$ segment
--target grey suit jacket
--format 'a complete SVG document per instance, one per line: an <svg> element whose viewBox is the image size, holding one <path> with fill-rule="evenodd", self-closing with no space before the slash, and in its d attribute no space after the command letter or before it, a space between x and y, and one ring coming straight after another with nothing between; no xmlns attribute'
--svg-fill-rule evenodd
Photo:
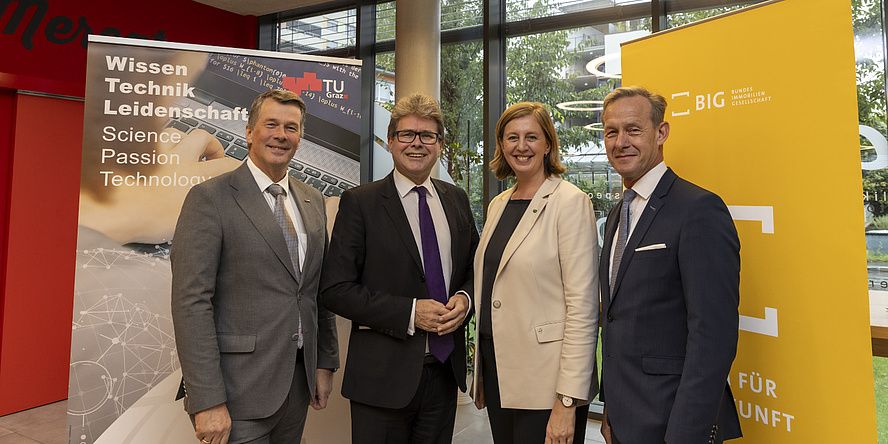
<svg viewBox="0 0 888 444"><path fill-rule="evenodd" d="M282 405L289 391L297 359L297 335L299 315L302 319L304 335L304 359L307 377L304 389L314 392L316 368L339 368L335 316L318 305L318 286L323 259L327 246L326 218L323 198L317 190L290 177L290 185L308 237L301 282L297 284L283 233L247 165L243 164L235 170L195 186L186 197L176 228L171 253L172 275L172 313L178 353L182 369L186 411L192 414L225 402L233 419L252 419L268 417Z"/></svg>
<svg viewBox="0 0 888 444"><path fill-rule="evenodd" d="M738 235L727 208L718 196L678 177L669 168L651 195L627 243L611 297L609 283L610 253L618 223L621 205L615 206L608 217L600 265L602 308L602 377L601 396L607 408L608 419L620 441L626 443L696 443L715 442L740 436L740 426L732 395L726 380L736 353L738 334L739 277L740 265Z"/></svg>

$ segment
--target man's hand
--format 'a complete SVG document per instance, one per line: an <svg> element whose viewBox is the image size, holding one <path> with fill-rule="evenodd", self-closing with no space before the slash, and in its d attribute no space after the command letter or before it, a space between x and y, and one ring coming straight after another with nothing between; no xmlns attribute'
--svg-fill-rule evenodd
<svg viewBox="0 0 888 444"><path fill-rule="evenodd" d="M450 311L444 305L439 302L432 299L417 299L416 301L414 325L418 328L430 332L438 332L439 323L439 319Z"/></svg>
<svg viewBox="0 0 888 444"><path fill-rule="evenodd" d="M316 390L314 395L310 402L311 407L316 410L321 410L325 408L332 389L333 370L318 368L316 371Z"/></svg>
<svg viewBox="0 0 888 444"><path fill-rule="evenodd" d="M574 434L576 415L576 406L566 407L562 404L560 400L556 400L547 425L546 432L545 444L568 444L572 443Z"/></svg>
<svg viewBox="0 0 888 444"><path fill-rule="evenodd" d="M449 299L447 305L443 307L449 311L439 317L438 322L437 333L440 335L448 334L456 330L464 321L468 311L469 299L464 293L457 293Z"/></svg>
<svg viewBox="0 0 888 444"><path fill-rule="evenodd" d="M227 444L231 429L231 420L226 406L224 403L196 413L194 418L195 424L195 435L200 442L204 444Z"/></svg>
<svg viewBox="0 0 888 444"><path fill-rule="evenodd" d="M612 442L611 433L611 429L607 420L607 408L605 404L603 411L600 431L605 440L606 444L611 444Z"/></svg>

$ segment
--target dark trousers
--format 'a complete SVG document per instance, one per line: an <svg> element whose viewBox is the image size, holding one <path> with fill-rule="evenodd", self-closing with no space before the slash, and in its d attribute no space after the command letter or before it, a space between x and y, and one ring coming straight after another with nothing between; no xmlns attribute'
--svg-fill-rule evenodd
<svg viewBox="0 0 888 444"><path fill-rule="evenodd" d="M443 364L431 358L435 362L425 364L418 389L414 397L406 407L398 409L383 408L351 401L352 444L448 444L452 442L456 411L457 386L450 363Z"/></svg>
<svg viewBox="0 0 888 444"><path fill-rule="evenodd" d="M500 444L540 444L545 441L546 429L552 409L542 410L533 410L502 408L496 369L496 359L493 347L493 340L481 337L479 343L481 349L484 398L486 404L494 442ZM581 444L585 442L585 432L589 405L577 407L573 443Z"/></svg>
<svg viewBox="0 0 888 444"><path fill-rule="evenodd" d="M267 418L248 420L232 420L231 433L229 439L229 444L279 444L300 443L303 433L310 399L302 350L299 350L297 358L296 366L289 394L280 408L271 416Z"/></svg>

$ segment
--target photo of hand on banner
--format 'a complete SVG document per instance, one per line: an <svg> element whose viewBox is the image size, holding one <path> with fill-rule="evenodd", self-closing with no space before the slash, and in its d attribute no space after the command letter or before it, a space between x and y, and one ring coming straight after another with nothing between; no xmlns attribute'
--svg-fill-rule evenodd
<svg viewBox="0 0 888 444"><path fill-rule="evenodd" d="M153 176L166 177L177 181L171 186L120 186L106 191L108 195L98 199L90 193L81 192L81 205L80 224L105 234L121 244L134 243L164 243L171 239L182 204L187 193L194 184L234 169L241 163L233 158L226 158L220 142L204 130L195 130L187 135L175 129L169 128L162 132L170 135L168 143L158 142L153 154L157 160L155 165L145 166L150 170L126 176L118 176L127 185L141 176ZM113 150L106 150L106 157ZM177 144L171 140L180 140Z"/></svg>

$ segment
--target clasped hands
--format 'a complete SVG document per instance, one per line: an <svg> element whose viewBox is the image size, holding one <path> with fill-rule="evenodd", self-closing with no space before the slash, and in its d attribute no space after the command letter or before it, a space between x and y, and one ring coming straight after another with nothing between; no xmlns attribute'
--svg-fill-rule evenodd
<svg viewBox="0 0 888 444"><path fill-rule="evenodd" d="M446 305L432 299L417 299L416 303L414 323L416 327L426 331L440 335L444 335L455 331L462 323L465 319L469 306L469 299L467 295L461 292L451 296Z"/></svg>

